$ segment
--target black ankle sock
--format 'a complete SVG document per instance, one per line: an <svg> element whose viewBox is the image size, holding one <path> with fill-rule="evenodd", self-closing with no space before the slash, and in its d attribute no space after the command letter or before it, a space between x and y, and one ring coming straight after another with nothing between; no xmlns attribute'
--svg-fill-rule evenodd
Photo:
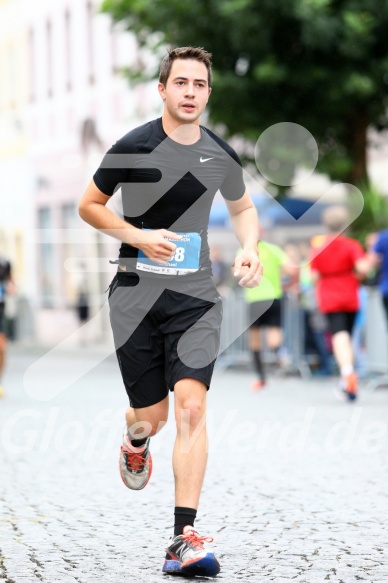
<svg viewBox="0 0 388 583"><path fill-rule="evenodd" d="M148 437L140 439L137 439L133 438L128 429L127 431L128 437L132 446L135 447L142 447L147 441Z"/></svg>
<svg viewBox="0 0 388 583"><path fill-rule="evenodd" d="M261 358L261 356L260 351L252 351L255 367L257 373L261 380L265 381L265 376L263 364Z"/></svg>
<svg viewBox="0 0 388 583"><path fill-rule="evenodd" d="M144 446L148 438L143 438L145 439L132 439L130 440L132 445L135 447L139 447Z"/></svg>
<svg viewBox="0 0 388 583"><path fill-rule="evenodd" d="M174 510L175 521L174 526L174 536L182 535L183 529L186 525L194 526L194 522L196 517L197 511L196 509L189 508L185 507L181 507L177 506Z"/></svg>

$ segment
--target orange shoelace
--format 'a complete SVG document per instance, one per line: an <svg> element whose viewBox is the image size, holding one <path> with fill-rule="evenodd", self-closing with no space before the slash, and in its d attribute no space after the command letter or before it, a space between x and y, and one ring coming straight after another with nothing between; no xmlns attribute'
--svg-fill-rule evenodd
<svg viewBox="0 0 388 583"><path fill-rule="evenodd" d="M141 471L144 467L146 463L146 457L144 456L144 452L140 453L136 453L130 450L124 446L121 446L121 450L124 455L126 459L126 463L128 470L137 471Z"/></svg>
<svg viewBox="0 0 388 583"><path fill-rule="evenodd" d="M211 537L203 537L193 530L193 531L190 532L186 534L182 535L182 538L192 546L197 549L204 550L204 542L208 542L209 543L213 542L214 539Z"/></svg>

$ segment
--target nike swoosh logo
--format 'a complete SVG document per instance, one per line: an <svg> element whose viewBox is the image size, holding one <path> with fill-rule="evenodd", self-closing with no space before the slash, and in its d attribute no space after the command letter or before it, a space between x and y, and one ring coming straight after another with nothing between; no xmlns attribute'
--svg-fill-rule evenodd
<svg viewBox="0 0 388 583"><path fill-rule="evenodd" d="M201 163L214 159L214 157L208 158L202 158L202 157L201 155L200 161Z"/></svg>

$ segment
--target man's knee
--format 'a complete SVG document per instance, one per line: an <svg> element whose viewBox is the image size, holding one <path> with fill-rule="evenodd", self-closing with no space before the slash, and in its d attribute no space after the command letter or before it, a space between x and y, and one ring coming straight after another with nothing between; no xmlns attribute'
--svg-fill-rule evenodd
<svg viewBox="0 0 388 583"><path fill-rule="evenodd" d="M186 402L177 412L177 420L178 426L182 426L183 423L188 426L192 429L194 429L200 425L200 424L205 422L205 418L206 412L205 408L196 402Z"/></svg>
<svg viewBox="0 0 388 583"><path fill-rule="evenodd" d="M202 422L205 420L206 410L206 402L207 386L197 380L193 385L194 390L187 389L182 391L180 391L175 388L176 396L176 419L178 427L183 423L193 428L197 427Z"/></svg>

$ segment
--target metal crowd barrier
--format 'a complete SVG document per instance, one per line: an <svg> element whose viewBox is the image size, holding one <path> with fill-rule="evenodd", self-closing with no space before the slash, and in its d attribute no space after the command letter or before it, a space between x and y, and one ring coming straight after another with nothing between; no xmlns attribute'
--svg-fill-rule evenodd
<svg viewBox="0 0 388 583"><path fill-rule="evenodd" d="M286 351L286 355L287 359L285 372L299 372L301 376L306 378L311 376L311 371L305 356L305 329L304 312L299 303L299 299L297 295L293 293L284 293L282 300L282 318L283 340L283 346Z"/></svg>
<svg viewBox="0 0 388 583"><path fill-rule="evenodd" d="M367 384L367 388L371 390L376 388L380 385L388 385L388 333L386 320L380 292L378 288L368 288L367 293L365 336L366 362L367 374L378 374L377 378L373 379Z"/></svg>
<svg viewBox="0 0 388 583"><path fill-rule="evenodd" d="M248 309L241 289L228 289L223 296L223 316L220 339L220 349L218 358L216 364L218 370L224 370L229 367L249 364L251 360L248 344L247 332L248 326Z"/></svg>
<svg viewBox="0 0 388 583"><path fill-rule="evenodd" d="M248 318L248 307L245 301L243 289L229 289L227 294L223 296L223 319L221 331L220 353L216 365L218 370L224 370L229 367L246 365L251 363L251 357L248 345L248 337L247 330L249 325ZM303 377L309 377L311 373L310 368L304 356L305 332L303 311L299 304L298 297L293 294L285 294L282 300L282 325L284 338L283 347L285 351L285 365L282 371L286 373L298 372ZM264 362L270 362L272 356L270 352L263 349L263 358Z"/></svg>

